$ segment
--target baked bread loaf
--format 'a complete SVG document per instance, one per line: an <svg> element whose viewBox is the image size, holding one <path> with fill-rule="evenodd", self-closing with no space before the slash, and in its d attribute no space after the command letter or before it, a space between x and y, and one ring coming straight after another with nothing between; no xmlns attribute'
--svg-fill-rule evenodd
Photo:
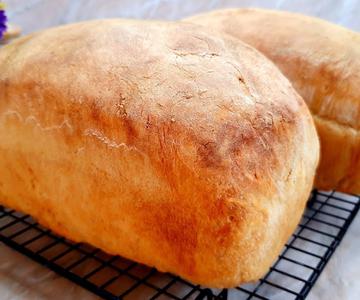
<svg viewBox="0 0 360 300"><path fill-rule="evenodd" d="M295 88L307 103L313 115L320 139L321 149L321 158L315 182L317 188L326 190L333 189L350 193L360 193L360 69L360 34L322 20L293 13L258 9L227 9L196 16L185 20L195 23L223 32L242 40L258 49L274 62L290 80Z"/></svg>
<svg viewBox="0 0 360 300"><path fill-rule="evenodd" d="M266 272L295 228L301 216L312 186L318 158L318 140L311 116L305 103L275 66L251 47L232 39L223 39L193 24L120 20L104 20L81 23L52 29L26 36L0 49L0 202L6 206L31 214L42 224L71 240L90 243L112 254L117 254L210 287L229 287L258 278Z"/></svg>

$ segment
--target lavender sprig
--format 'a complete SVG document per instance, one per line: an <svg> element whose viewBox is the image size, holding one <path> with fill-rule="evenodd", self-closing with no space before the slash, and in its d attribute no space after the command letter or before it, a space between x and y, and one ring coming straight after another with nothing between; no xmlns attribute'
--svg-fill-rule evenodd
<svg viewBox="0 0 360 300"><path fill-rule="evenodd" d="M0 40L1 40L7 28L6 21L7 23L7 18L5 12L4 6L1 2L0 4Z"/></svg>

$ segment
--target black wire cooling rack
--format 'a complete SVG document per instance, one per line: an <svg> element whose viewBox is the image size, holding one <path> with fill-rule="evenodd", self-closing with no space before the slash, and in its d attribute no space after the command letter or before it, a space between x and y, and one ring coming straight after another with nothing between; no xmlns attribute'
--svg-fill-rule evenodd
<svg viewBox="0 0 360 300"><path fill-rule="evenodd" d="M305 299L332 255L339 244L360 207L360 196L342 194L335 192L327 193L314 190L303 218L297 229L285 246L282 253L264 278L253 284L243 285L233 289L225 290L213 290L192 284L178 277L168 274L161 273L137 263L129 261L117 256L110 256L88 245L82 244L76 244L56 235L49 230L36 223L31 217L0 206L0 241L12 248L105 299Z"/></svg>

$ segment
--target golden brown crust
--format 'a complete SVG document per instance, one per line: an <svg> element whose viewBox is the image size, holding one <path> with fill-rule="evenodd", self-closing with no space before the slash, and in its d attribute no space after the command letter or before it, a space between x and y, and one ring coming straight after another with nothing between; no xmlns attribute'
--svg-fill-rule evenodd
<svg viewBox="0 0 360 300"><path fill-rule="evenodd" d="M321 142L321 159L316 178L316 186L321 189L337 189L341 191L353 193L360 193L360 81L360 34L319 19L292 13L259 9L230 9L217 11L189 18L185 20L212 28L243 40L258 49L273 61L291 81L296 89L307 103L314 116Z"/></svg>
<svg viewBox="0 0 360 300"><path fill-rule="evenodd" d="M179 275L194 282L216 287L227 287L259 278L265 273L294 229L301 215L310 190L318 158L318 141L311 117L306 106L281 73L255 50L239 42L214 36L198 26L186 24L108 20L81 23L49 30L23 38L0 50L0 201L6 205L29 213L55 231L73 240L88 242L110 253L117 254Z"/></svg>

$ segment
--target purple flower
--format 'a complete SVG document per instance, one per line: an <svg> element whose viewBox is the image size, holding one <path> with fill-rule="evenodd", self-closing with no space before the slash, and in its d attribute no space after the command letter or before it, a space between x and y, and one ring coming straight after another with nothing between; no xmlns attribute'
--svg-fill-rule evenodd
<svg viewBox="0 0 360 300"><path fill-rule="evenodd" d="M0 10L0 40L3 36L3 35L7 28L6 24L7 20L7 18L5 14L5 11L4 10Z"/></svg>

